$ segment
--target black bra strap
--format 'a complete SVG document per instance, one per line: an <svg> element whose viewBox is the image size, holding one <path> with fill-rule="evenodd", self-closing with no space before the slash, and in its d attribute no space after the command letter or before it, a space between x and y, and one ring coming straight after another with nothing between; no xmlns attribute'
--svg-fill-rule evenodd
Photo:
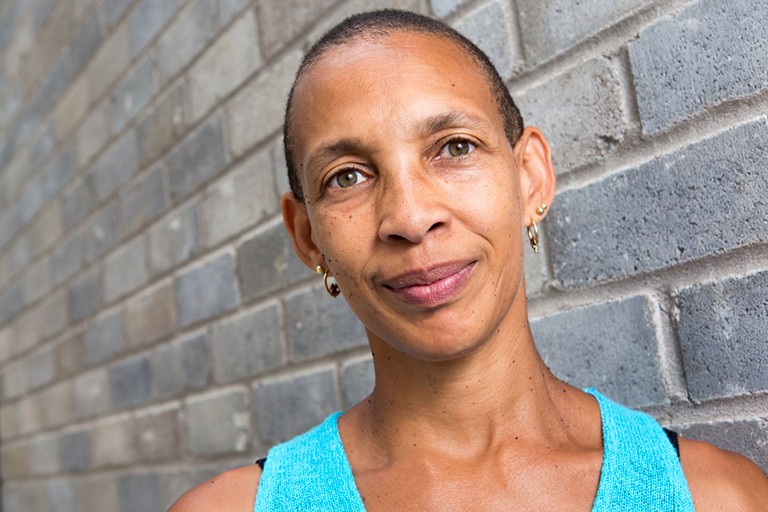
<svg viewBox="0 0 768 512"><path fill-rule="evenodd" d="M256 463L263 471L264 467L267 457L265 457L257 460Z"/></svg>
<svg viewBox="0 0 768 512"><path fill-rule="evenodd" d="M674 447L679 459L680 455L678 437L678 433L665 428L663 428L664 431L673 447Z"/></svg>

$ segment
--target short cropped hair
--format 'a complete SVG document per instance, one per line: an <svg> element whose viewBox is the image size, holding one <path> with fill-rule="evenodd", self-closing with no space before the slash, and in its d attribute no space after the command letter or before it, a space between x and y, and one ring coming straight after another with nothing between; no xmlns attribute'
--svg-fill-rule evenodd
<svg viewBox="0 0 768 512"><path fill-rule="evenodd" d="M472 42L453 28L441 21L407 11L386 9L357 14L347 18L331 29L317 41L305 55L298 70L287 100L283 129L284 137L284 149L290 187L296 199L303 204L305 200L301 184L293 157L293 98L297 85L312 66L330 51L336 48L351 44L357 39L372 40L388 36L395 32L411 32L444 38L453 42L467 53L478 66L488 80L490 89L502 117L506 137L513 149L523 131L523 119L501 77L487 55Z"/></svg>

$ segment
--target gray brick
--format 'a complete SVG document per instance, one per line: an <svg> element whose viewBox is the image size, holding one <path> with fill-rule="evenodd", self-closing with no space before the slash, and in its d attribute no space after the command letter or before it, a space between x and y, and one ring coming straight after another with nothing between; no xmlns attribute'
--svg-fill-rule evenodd
<svg viewBox="0 0 768 512"><path fill-rule="evenodd" d="M677 329L690 396L697 401L715 398L757 393L768 390L768 354L765 349L765 334L768 328L768 271L746 277L730 279L722 282L693 286L676 292L675 299L678 310Z"/></svg>
<svg viewBox="0 0 768 512"><path fill-rule="evenodd" d="M345 300L341 296L336 300L331 300L321 285L291 296L287 299L285 315L292 357L296 361L303 361L317 358L352 348L365 346L367 342L364 328L349 308Z"/></svg>
<svg viewBox="0 0 768 512"><path fill-rule="evenodd" d="M25 305L31 304L42 298L50 291L51 285L51 266L49 257L40 260L31 267L24 276L21 281L23 294L23 300Z"/></svg>
<svg viewBox="0 0 768 512"><path fill-rule="evenodd" d="M173 297L173 290L171 282L164 282L132 300L126 307L126 331L128 346L132 348L136 348L154 343L171 334L176 326L175 313L175 301Z"/></svg>
<svg viewBox="0 0 768 512"><path fill-rule="evenodd" d="M177 211L157 225L150 229L149 233L150 247L150 266L153 274L161 273L187 260L199 251L199 222L198 207L197 203L192 203Z"/></svg>
<svg viewBox="0 0 768 512"><path fill-rule="evenodd" d="M76 472L89 470L91 467L90 432L87 430L81 430L62 434L59 440L59 455L62 469L66 472Z"/></svg>
<svg viewBox="0 0 768 512"><path fill-rule="evenodd" d="M328 415L338 409L335 371L331 369L310 374L299 376L289 379L270 382L258 385L253 388L253 406L256 416L256 422L264 447L270 447L305 432L322 421Z"/></svg>
<svg viewBox="0 0 768 512"><path fill-rule="evenodd" d="M205 334L184 339L160 346L152 355L152 365L156 395L163 398L177 395L186 391L203 388L209 382L211 373L211 364Z"/></svg>
<svg viewBox="0 0 768 512"><path fill-rule="evenodd" d="M53 121L49 121L33 142L28 159L28 165L31 170L36 170L47 158L56 146L56 137L55 124Z"/></svg>
<svg viewBox="0 0 768 512"><path fill-rule="evenodd" d="M552 156L556 171L560 174L586 164L592 163L606 156L623 140L629 126L625 103L622 98L620 73L609 59L599 58L587 62L578 67L515 95L516 101L520 108L524 119L539 127L549 140L552 148Z"/></svg>
<svg viewBox="0 0 768 512"><path fill-rule="evenodd" d="M78 512L84 510L83 503L84 498L79 481L75 480L54 479L47 482L47 491L49 507L61 512Z"/></svg>
<svg viewBox="0 0 768 512"><path fill-rule="evenodd" d="M214 117L211 121L182 141L167 159L171 198L175 201L190 193L206 181L221 172L227 163L226 152L224 146L223 132L219 117Z"/></svg>
<svg viewBox="0 0 768 512"><path fill-rule="evenodd" d="M35 29L37 30L41 29L49 18L52 11L56 4L56 0L40 0L35 4L35 8L33 14L33 20Z"/></svg>
<svg viewBox="0 0 768 512"><path fill-rule="evenodd" d="M117 78L128 66L131 60L128 30L127 24L121 24L102 45L92 62L88 67L85 77L90 97L94 99L101 98L103 94L109 90Z"/></svg>
<svg viewBox="0 0 768 512"><path fill-rule="evenodd" d="M295 255L291 242L284 227L280 224L260 233L244 243L240 248L238 255L238 268L244 301L264 296L281 289L300 280L314 275Z"/></svg>
<svg viewBox="0 0 768 512"><path fill-rule="evenodd" d="M117 22L131 4L133 0L106 0L106 7L107 17L110 24Z"/></svg>
<svg viewBox="0 0 768 512"><path fill-rule="evenodd" d="M58 437L51 435L46 436L35 436L30 443L30 474L37 476L51 475L60 472L60 463L58 445Z"/></svg>
<svg viewBox="0 0 768 512"><path fill-rule="evenodd" d="M653 305L643 295L625 299L603 303L575 309L536 319L530 325L543 359L556 375L571 384L580 387L594 387L623 404L634 407L645 406L667 402L663 380L660 373L658 347L653 321Z"/></svg>
<svg viewBox="0 0 768 512"><path fill-rule="evenodd" d="M63 341L57 344L55 348L56 352L57 373L62 378L70 377L79 374L85 367L85 354L84 331L80 331L72 334Z"/></svg>
<svg viewBox="0 0 768 512"><path fill-rule="evenodd" d="M295 50L287 54L267 69L263 71L229 102L227 109L232 153L239 156L256 143L263 140L272 133L279 131L282 126L285 102L291 85L302 56L301 51ZM253 112L260 112L258 117L253 117Z"/></svg>
<svg viewBox="0 0 768 512"><path fill-rule="evenodd" d="M41 307L40 314L40 318L46 319L42 328L42 334L44 338L49 338L61 332L67 326L68 320L68 304L66 294L62 291L52 294L48 294L48 297Z"/></svg>
<svg viewBox="0 0 768 512"><path fill-rule="evenodd" d="M334 4L334 0L288 0L276 3L265 0L259 0L257 3L259 11L259 28L265 53L271 56L297 36L305 32L312 20L320 18L322 13L327 10Z"/></svg>
<svg viewBox="0 0 768 512"><path fill-rule="evenodd" d="M161 164L149 170L149 171L126 189L121 191L119 200L120 204L120 212L121 230L124 235L130 234L156 218L169 206L166 197L166 189L163 177L164 168Z"/></svg>
<svg viewBox="0 0 768 512"><path fill-rule="evenodd" d="M290 186L287 174L287 167L284 154L283 143L282 136L272 145L272 151L273 165L278 195L281 197L283 194L290 191Z"/></svg>
<svg viewBox="0 0 768 512"><path fill-rule="evenodd" d="M72 284L68 291L68 305L70 324L75 324L99 310L102 303L100 275L97 269L96 271L91 271L80 278Z"/></svg>
<svg viewBox="0 0 768 512"><path fill-rule="evenodd" d="M760 0L740 0L724 3L717 0L702 0L674 16L663 18L641 32L639 38L629 45L630 56L643 129L647 133L654 133L726 100L751 95L768 89L768 77L764 71L768 66L768 54L763 50L768 44L768 29L763 21L768 17L768 4Z"/></svg>
<svg viewBox="0 0 768 512"><path fill-rule="evenodd" d="M109 116L112 106L106 99L92 110L79 129L77 135L77 147L78 167L84 167L101 149L110 137L111 131L109 120Z"/></svg>
<svg viewBox="0 0 768 512"><path fill-rule="evenodd" d="M85 501L85 506L84 510L91 511L120 511L119 506L116 477L108 474L106 475L97 475L82 482Z"/></svg>
<svg viewBox="0 0 768 512"><path fill-rule="evenodd" d="M168 508L180 496L188 490L195 486L215 477L218 472L210 468L203 468L199 469L184 470L171 472L163 472L160 476L160 493L163 509Z"/></svg>
<svg viewBox="0 0 768 512"><path fill-rule="evenodd" d="M136 57L153 38L159 33L162 28L170 19L177 9L177 0L142 0L131 13L128 20L132 55Z"/></svg>
<svg viewBox="0 0 768 512"><path fill-rule="evenodd" d="M214 34L214 9L213 0L195 0L185 8L162 35L158 41L156 48L156 60L162 82L166 81L173 77L187 65L195 55L199 53Z"/></svg>
<svg viewBox="0 0 768 512"><path fill-rule="evenodd" d="M110 389L107 373L103 368L95 371L78 376L74 381L72 393L74 397L74 411L77 418L85 418L90 417L104 413L109 409L111 400L110 395Z"/></svg>
<svg viewBox="0 0 768 512"><path fill-rule="evenodd" d="M107 149L94 165L90 171L93 176L93 182L96 198L99 203L107 198L133 175L137 169L135 154L135 139L132 131L127 134Z"/></svg>
<svg viewBox="0 0 768 512"><path fill-rule="evenodd" d="M69 143L64 148L45 169L43 176L43 184L46 198L51 199L69 183L76 174L76 149L74 143Z"/></svg>
<svg viewBox="0 0 768 512"><path fill-rule="evenodd" d="M173 461L181 456L179 428L179 408L176 404L160 408L144 411L136 416L135 423L137 442L137 454L140 461L147 462L154 462Z"/></svg>
<svg viewBox="0 0 768 512"><path fill-rule="evenodd" d="M375 380L373 362L369 359L349 364L344 366L342 375L343 397L343 405L344 409L348 409L368 396L373 391Z"/></svg>
<svg viewBox="0 0 768 512"><path fill-rule="evenodd" d="M219 100L226 96L263 63L259 53L254 13L250 11L226 31L206 51L189 72L190 76L192 119L199 119Z"/></svg>
<svg viewBox="0 0 768 512"><path fill-rule="evenodd" d="M110 360L125 351L124 329L123 312L118 310L110 313L95 320L85 331L83 335L83 360L89 366L99 365Z"/></svg>
<svg viewBox="0 0 768 512"><path fill-rule="evenodd" d="M72 132L80 123L86 113L87 113L90 101L87 78L87 74L81 74L73 83L55 107L52 118L55 124L60 140L66 140Z"/></svg>
<svg viewBox="0 0 768 512"><path fill-rule="evenodd" d="M78 233L74 233L66 239L59 243L54 250L51 260L53 285L57 285L65 281L72 276L82 268L83 256L82 236Z"/></svg>
<svg viewBox="0 0 768 512"><path fill-rule="evenodd" d="M16 443L10 447L4 447L0 453L2 457L2 465L4 469L4 478L15 479L21 477L27 477L30 473L30 461L29 463L30 454L29 443L20 444Z"/></svg>
<svg viewBox="0 0 768 512"><path fill-rule="evenodd" d="M445 17L455 11L469 0L430 0L431 7L436 16L441 17Z"/></svg>
<svg viewBox="0 0 768 512"><path fill-rule="evenodd" d="M143 512L164 510L160 497L158 479L158 475L154 473L141 473L139 474L131 474L119 477L117 484L118 494L120 506L119 508L120 512Z"/></svg>
<svg viewBox="0 0 768 512"><path fill-rule="evenodd" d="M97 468L121 466L132 463L136 460L136 442L135 427L131 418L127 415L119 415L96 423L91 430L92 444L92 465Z"/></svg>
<svg viewBox="0 0 768 512"><path fill-rule="evenodd" d="M248 0L219 0L219 23L223 25L227 24L232 18L246 7L251 2Z"/></svg>
<svg viewBox="0 0 768 512"><path fill-rule="evenodd" d="M12 481L10 482L4 482L2 498L3 509L12 512L18 511L31 512L44 512L48 510L48 504L42 482L36 481L16 482Z"/></svg>
<svg viewBox="0 0 768 512"><path fill-rule="evenodd" d="M175 282L176 298L179 326L184 327L236 308L239 302L234 265L234 256L229 253L224 253L214 259L189 269L178 275Z"/></svg>
<svg viewBox="0 0 768 512"><path fill-rule="evenodd" d="M768 154L763 150L768 133L764 119L731 129L724 133L584 187L559 194L546 223L554 275L562 285L577 286L610 279L617 279L678 264L764 240L768 237L768 203L762 199L768 196L768 183L762 170L768 167Z"/></svg>
<svg viewBox="0 0 768 512"><path fill-rule="evenodd" d="M44 191L39 181L35 180L29 187L27 187L21 195L16 206L21 224L25 225L36 216L42 208L45 200L44 195Z"/></svg>
<svg viewBox="0 0 768 512"><path fill-rule="evenodd" d="M73 75L77 76L83 69L99 48L103 41L103 37L97 12L94 8L77 35L72 39L70 47L70 54L72 61Z"/></svg>
<svg viewBox="0 0 768 512"><path fill-rule="evenodd" d="M214 377L217 382L227 383L253 376L280 365L283 361L282 321L279 308L275 305L269 305L233 319L229 319L213 327L211 334L211 343L214 365Z"/></svg>
<svg viewBox="0 0 768 512"><path fill-rule="evenodd" d="M513 40L516 36L512 31L515 27L510 10L512 5L508 2L495 1L482 6L459 20L455 25L456 29L475 43L487 54L503 79L509 79L515 67L521 67L519 63L515 63L516 57L513 53Z"/></svg>
<svg viewBox="0 0 768 512"><path fill-rule="evenodd" d="M29 356L25 365L25 371L27 375L27 389L33 390L48 384L52 382L56 377L56 366L54 356L55 352L51 347L46 347Z"/></svg>
<svg viewBox="0 0 768 512"><path fill-rule="evenodd" d="M277 213L279 209L275 188L271 158L268 149L257 153L209 187L202 202L203 242L204 246L212 246L259 223L269 215Z"/></svg>
<svg viewBox="0 0 768 512"><path fill-rule="evenodd" d="M215 392L193 397L186 400L186 415L188 447L190 452L196 456L201 456L240 453L245 452L249 447L251 435L251 426L249 406L246 391L242 389L215 391ZM210 418L218 418L214 423Z"/></svg>
<svg viewBox="0 0 768 512"><path fill-rule="evenodd" d="M73 76L71 62L69 54L62 54L56 63L52 66L51 70L43 80L42 84L29 106L30 111L30 124L34 125L35 121L34 117L39 116L41 117L49 112L55 105L67 89L72 80ZM20 141L26 138L22 135Z"/></svg>
<svg viewBox="0 0 768 512"><path fill-rule="evenodd" d="M95 205L95 194L93 190L93 175L88 175L79 183L73 189L72 187L63 198L61 209L61 221L63 230L68 231L82 221L93 209Z"/></svg>
<svg viewBox="0 0 768 512"><path fill-rule="evenodd" d="M155 84L152 72L152 63L148 56L135 67L131 71L116 87L114 93L114 112L112 128L114 133L120 132L133 117L146 106L155 94ZM149 1L157 2L157 0L144 0Z"/></svg>
<svg viewBox="0 0 768 512"><path fill-rule="evenodd" d="M677 429L686 437L709 442L724 449L736 452L748 457L760 467L764 473L768 473L768 421L764 417L751 420L727 421L690 425Z"/></svg>
<svg viewBox="0 0 768 512"><path fill-rule="evenodd" d="M68 381L54 385L42 391L40 396L42 404L42 421L43 427L47 429L60 427L69 422L74 416L74 408L73 387L71 381ZM58 461L58 456L52 456Z"/></svg>
<svg viewBox="0 0 768 512"><path fill-rule="evenodd" d="M529 66L548 60L592 35L622 19L646 5L651 4L650 0L597 0L590 2L573 2L569 0L556 0L545 2L537 0L520 0L517 5L520 18L519 25L522 31L526 61Z"/></svg>
<svg viewBox="0 0 768 512"><path fill-rule="evenodd" d="M149 274L147 266L144 236L138 236L121 247L106 259L104 265L104 300L108 303L118 299L144 286L149 281Z"/></svg>
<svg viewBox="0 0 768 512"><path fill-rule="evenodd" d="M146 402L151 398L152 382L152 374L149 360L147 356L141 356L113 366L109 372L112 407L118 409L140 405Z"/></svg>
<svg viewBox="0 0 768 512"><path fill-rule="evenodd" d="M170 147L185 127L184 105L185 97L185 91L184 84L180 84L171 90L149 114L138 124L136 129L140 162L143 165L154 160Z"/></svg>
<svg viewBox="0 0 768 512"><path fill-rule="evenodd" d="M118 241L119 235L117 215L118 211L116 199L94 215L88 222L83 229L82 237L83 239L83 259L87 264L99 258L114 247Z"/></svg>

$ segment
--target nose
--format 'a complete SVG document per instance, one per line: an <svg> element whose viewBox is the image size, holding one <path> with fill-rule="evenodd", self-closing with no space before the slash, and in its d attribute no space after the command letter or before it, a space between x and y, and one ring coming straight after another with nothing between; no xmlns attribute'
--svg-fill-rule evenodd
<svg viewBox="0 0 768 512"><path fill-rule="evenodd" d="M450 224L450 213L440 187L430 176L419 170L411 170L398 173L383 180L381 188L378 192L377 210L379 221L379 238L386 243L408 242L414 244L422 243L427 235L445 228Z"/></svg>

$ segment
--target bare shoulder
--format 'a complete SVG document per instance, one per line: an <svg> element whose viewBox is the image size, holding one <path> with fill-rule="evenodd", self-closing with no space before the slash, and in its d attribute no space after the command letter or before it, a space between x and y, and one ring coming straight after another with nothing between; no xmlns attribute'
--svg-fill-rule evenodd
<svg viewBox="0 0 768 512"><path fill-rule="evenodd" d="M227 471L195 487L179 497L169 509L168 512L207 512L214 510L221 512L249 512L253 510L256 496L258 483L261 475L261 468L256 464Z"/></svg>
<svg viewBox="0 0 768 512"><path fill-rule="evenodd" d="M768 511L768 478L754 463L744 456L718 448L708 443L680 438L681 463L693 498L696 511Z"/></svg>

